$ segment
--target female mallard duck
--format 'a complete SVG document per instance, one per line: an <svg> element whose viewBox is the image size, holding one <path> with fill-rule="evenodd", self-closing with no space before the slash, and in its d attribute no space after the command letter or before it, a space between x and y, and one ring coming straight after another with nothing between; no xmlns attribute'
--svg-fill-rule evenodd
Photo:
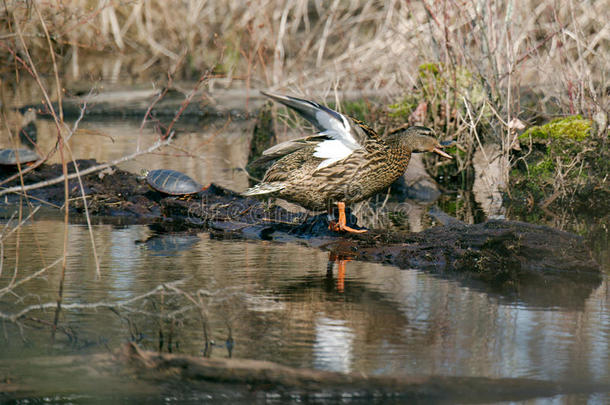
<svg viewBox="0 0 610 405"><path fill-rule="evenodd" d="M285 142L265 150L258 163L278 159L267 171L261 183L247 190L244 194L248 196L268 194L300 205L314 211L328 210L330 216L334 202L339 206L338 222L332 221L328 228L334 231L365 232L367 230L356 230L346 225L345 205L361 201L387 188L405 172L412 152L435 152L447 158L452 157L441 150L442 146L432 135L433 131L427 127L416 126L394 132L382 139L376 132L361 122L313 102L296 98L262 92L266 96L293 109L316 127L320 132L314 135Z"/></svg>

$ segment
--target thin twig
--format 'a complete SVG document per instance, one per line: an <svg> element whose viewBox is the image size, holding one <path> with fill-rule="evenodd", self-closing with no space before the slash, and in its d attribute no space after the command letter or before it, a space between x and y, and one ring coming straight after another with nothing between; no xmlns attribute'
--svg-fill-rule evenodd
<svg viewBox="0 0 610 405"><path fill-rule="evenodd" d="M157 141L147 149L142 151L138 151L133 153L103 164L97 165L81 171L78 173L72 173L67 176L62 175L52 179L25 186L24 187L18 186L7 188L0 190L0 196L10 193L13 193L23 191L23 192L48 186L62 182L67 177L68 181L79 176L84 176L133 159L141 155L150 153L157 149L170 144L174 134L173 132L167 139Z"/></svg>
<svg viewBox="0 0 610 405"><path fill-rule="evenodd" d="M0 289L0 297L1 297L8 292L14 289L20 285L33 279L38 277L44 273L49 269L53 267L63 260L63 257L60 257L50 264L22 279L18 281L9 283L6 287ZM15 280L10 280L13 281Z"/></svg>
<svg viewBox="0 0 610 405"><path fill-rule="evenodd" d="M35 207L31 213L24 219L22 220L14 227L9 231L8 232L4 231L0 234L0 241L3 241L14 232L18 229L25 223L30 220L39 209L41 207ZM16 214L16 211L11 217L5 226L5 231L8 226L10 222Z"/></svg>

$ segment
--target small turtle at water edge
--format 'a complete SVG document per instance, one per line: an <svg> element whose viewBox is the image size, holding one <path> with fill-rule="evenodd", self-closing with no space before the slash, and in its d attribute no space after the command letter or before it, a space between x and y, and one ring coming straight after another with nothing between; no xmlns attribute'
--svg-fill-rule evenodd
<svg viewBox="0 0 610 405"><path fill-rule="evenodd" d="M146 180L150 187L162 193L173 195L187 195L197 193L205 190L210 186L204 186L185 174L174 170L166 169L156 169L158 170L144 171Z"/></svg>
<svg viewBox="0 0 610 405"><path fill-rule="evenodd" d="M11 148L7 149L0 149L0 165L11 166L15 166L19 164L25 164L33 162L39 160L40 158L35 152L29 149L23 148L16 149Z"/></svg>

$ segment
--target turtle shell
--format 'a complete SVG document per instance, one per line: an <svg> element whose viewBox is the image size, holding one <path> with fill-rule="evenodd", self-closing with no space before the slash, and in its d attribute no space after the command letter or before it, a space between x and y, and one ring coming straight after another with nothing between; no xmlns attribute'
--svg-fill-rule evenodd
<svg viewBox="0 0 610 405"><path fill-rule="evenodd" d="M33 162L39 160L40 158L35 152L29 149L22 148L16 149L9 148L0 150L0 165L12 165L23 164Z"/></svg>
<svg viewBox="0 0 610 405"><path fill-rule="evenodd" d="M174 195L186 195L196 193L201 191L205 188L201 184L185 174L180 172L168 169L150 170L146 177L147 183L154 189L163 193Z"/></svg>

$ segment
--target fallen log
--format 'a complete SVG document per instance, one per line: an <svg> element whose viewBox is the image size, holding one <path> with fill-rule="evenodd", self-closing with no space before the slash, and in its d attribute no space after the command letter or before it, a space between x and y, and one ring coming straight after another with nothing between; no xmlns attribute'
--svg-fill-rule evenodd
<svg viewBox="0 0 610 405"><path fill-rule="evenodd" d="M270 396L292 401L313 399L338 400L348 398L355 403L370 403L388 401L440 401L463 402L510 401L564 394L606 392L610 391L610 385L588 381L550 381L522 378L499 378L443 376L373 376L360 373L343 373L291 367L272 362L246 359L209 358L144 351L131 342L113 353L76 356L63 356L7 360L0 362L0 400L36 399L50 395L55 398L72 395L93 396L98 399L139 398L166 396L181 396L187 391L191 397L205 396L208 400L231 399L233 403L246 403Z"/></svg>

